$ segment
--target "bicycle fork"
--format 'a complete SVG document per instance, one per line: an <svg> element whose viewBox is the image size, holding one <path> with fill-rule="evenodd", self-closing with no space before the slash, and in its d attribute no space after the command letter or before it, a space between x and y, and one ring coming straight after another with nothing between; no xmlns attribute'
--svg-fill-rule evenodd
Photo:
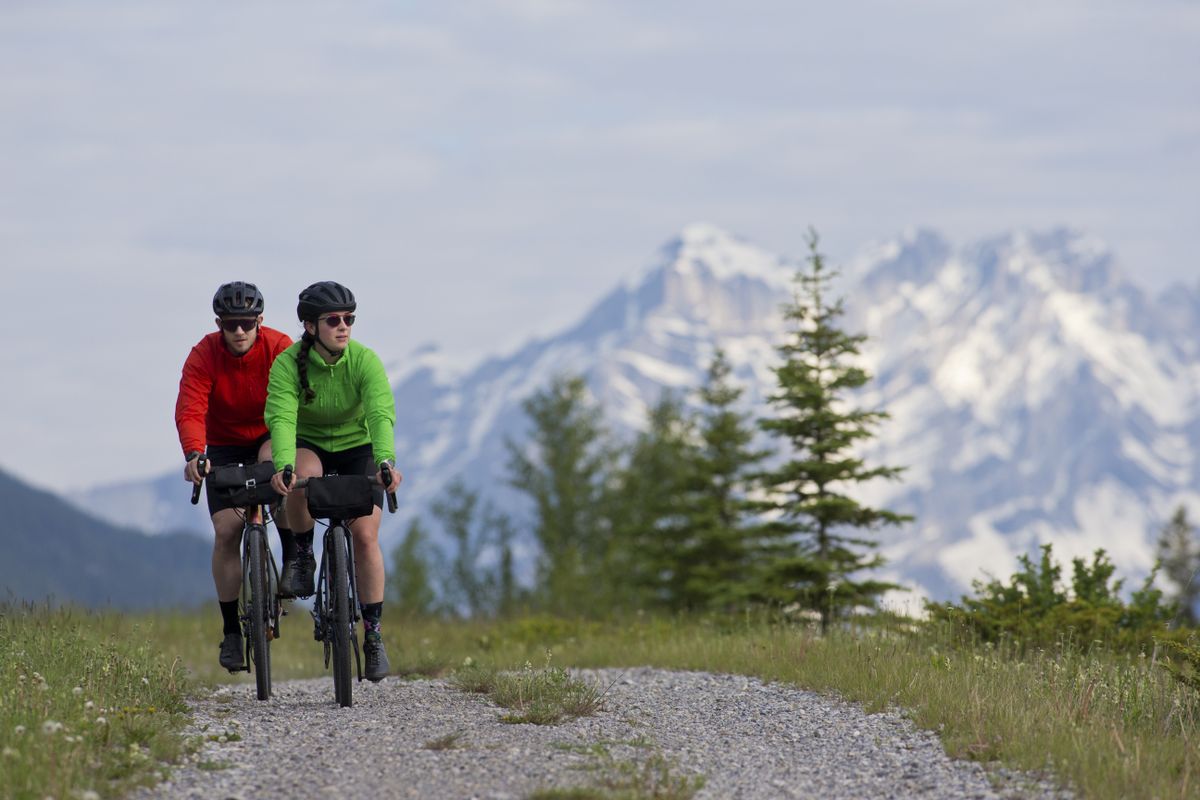
<svg viewBox="0 0 1200 800"><path fill-rule="evenodd" d="M361 654L357 638L357 626L361 618L358 599L353 537L348 526L339 524L331 526L326 531L313 606L311 613L314 623L314 639L323 643L324 666L328 670L330 663L333 632L331 628L332 610L332 599L329 588L331 583L329 574L330 568L328 555L330 547L334 545L336 536L340 535L345 537L347 552L347 571L350 594L349 598L350 624L349 639L355 658L358 680L362 680L362 669Z"/></svg>
<svg viewBox="0 0 1200 800"><path fill-rule="evenodd" d="M280 638L280 628L279 621L282 614L282 607L278 600L277 591L279 575L276 563L269 547L267 534L265 526L259 523L250 523L244 527L242 537L242 584L240 602L240 621L242 629L244 654L242 671L250 672L251 654L251 577L250 537L259 535L262 539L262 551L266 558L268 569L268 581L266 603L270 611L266 627L267 639L272 640Z"/></svg>

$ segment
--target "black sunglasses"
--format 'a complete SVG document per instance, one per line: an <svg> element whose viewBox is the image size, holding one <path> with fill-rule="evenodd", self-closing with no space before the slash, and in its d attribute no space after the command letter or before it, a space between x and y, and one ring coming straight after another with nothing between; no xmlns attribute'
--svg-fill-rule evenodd
<svg viewBox="0 0 1200 800"><path fill-rule="evenodd" d="M232 333L240 329L248 333L256 329L258 324L257 318L249 319L240 318L238 319L221 319L220 326L224 331Z"/></svg>
<svg viewBox="0 0 1200 800"><path fill-rule="evenodd" d="M342 315L330 315L321 319L331 328L337 328L344 321L347 327L353 326L356 319L356 315L351 313L347 313Z"/></svg>

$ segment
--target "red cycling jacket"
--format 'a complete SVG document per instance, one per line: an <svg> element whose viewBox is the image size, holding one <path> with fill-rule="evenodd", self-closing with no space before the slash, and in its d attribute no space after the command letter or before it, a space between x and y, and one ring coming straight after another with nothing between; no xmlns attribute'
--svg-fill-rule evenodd
<svg viewBox="0 0 1200 800"><path fill-rule="evenodd" d="M175 414L180 441L184 454L205 450L207 445L250 445L268 432L263 417L270 367L276 356L293 342L286 334L261 325L256 340L249 351L240 357L233 355L225 345L221 331L208 334L192 349L183 367Z"/></svg>

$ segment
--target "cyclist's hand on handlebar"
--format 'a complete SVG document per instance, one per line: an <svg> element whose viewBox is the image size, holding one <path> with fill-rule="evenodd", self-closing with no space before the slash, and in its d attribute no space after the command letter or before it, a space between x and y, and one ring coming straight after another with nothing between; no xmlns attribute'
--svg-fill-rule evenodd
<svg viewBox="0 0 1200 800"><path fill-rule="evenodd" d="M185 465L184 474L185 480L197 485L201 483L203 478L209 471L209 465L206 459L202 475L199 469L198 464L200 456L198 454L190 459Z"/></svg>
<svg viewBox="0 0 1200 800"><path fill-rule="evenodd" d="M285 484L284 479L284 470L280 470L273 475L271 481L272 487L279 493L286 496L290 494L291 490L291 486L295 483L296 477L294 471L291 475L291 480Z"/></svg>
<svg viewBox="0 0 1200 800"><path fill-rule="evenodd" d="M398 469L390 467L391 479L391 484L384 486L384 480L382 470L378 470L376 474L376 479L386 492L395 492L399 486L402 480L402 476Z"/></svg>

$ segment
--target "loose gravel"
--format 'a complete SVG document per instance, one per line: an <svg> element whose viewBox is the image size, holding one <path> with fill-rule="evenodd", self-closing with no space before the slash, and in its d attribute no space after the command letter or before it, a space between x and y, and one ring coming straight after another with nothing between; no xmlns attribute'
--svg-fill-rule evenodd
<svg viewBox="0 0 1200 800"><path fill-rule="evenodd" d="M745 677L642 669L580 671L577 675L606 689L601 713L551 726L502 723L504 712L483 696L463 693L442 680L386 680L378 684L355 683L354 707L345 710L334 705L331 679L279 682L269 703L256 701L250 684L224 688L194 703L193 735L205 737L205 745L186 765L173 767L169 780L134 796L138 798L358 798L520 798L549 787L591 786L620 773L622 764L668 763L672 778L704 777L704 784L694 798L846 798L955 798L1070 798L1047 781L1004 770L988 778L980 764L948 759L935 734L918 730L898 712L868 714L856 705L811 692Z"/></svg>

